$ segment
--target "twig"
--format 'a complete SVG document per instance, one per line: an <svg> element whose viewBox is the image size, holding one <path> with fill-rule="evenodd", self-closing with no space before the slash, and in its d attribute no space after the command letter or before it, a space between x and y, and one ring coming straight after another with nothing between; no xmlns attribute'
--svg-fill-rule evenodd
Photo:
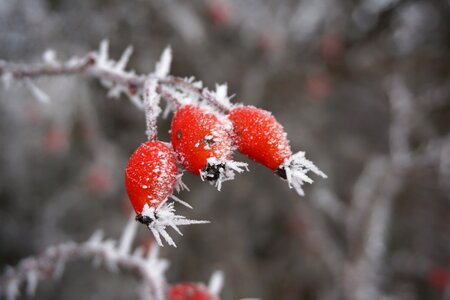
<svg viewBox="0 0 450 300"><path fill-rule="evenodd" d="M111 94L114 95L124 91L130 98L136 97L136 94L143 90L145 81L150 78L157 78L157 90L163 97L167 101L177 108L185 102L177 98L174 94L170 92L170 88L174 88L193 93L210 104L223 113L227 113L230 108L214 97L212 93L206 88L197 87L191 82L183 78L168 75L163 77L157 77L154 73L147 76L136 74L130 71L123 71L130 52L126 50L122 56L127 58L116 62L107 58L107 46L102 45L98 52L92 52L85 56L80 58L73 58L65 62L58 62L35 64L17 64L0 61L0 76L9 77L20 80L28 78L32 79L40 77L47 77L82 74L101 80L107 88L111 88ZM142 107L139 103L132 99L137 106ZM119 89L114 91L114 87Z"/></svg>
<svg viewBox="0 0 450 300"><path fill-rule="evenodd" d="M168 265L166 260L158 258L158 246L153 247L145 257L141 249L137 248L133 254L130 253L131 245L135 235L137 223L133 220L135 219L131 217L129 222L125 229L118 246L115 246L116 242L112 240L102 240L102 232L96 232L87 242L83 243L68 242L49 248L39 256L27 258L23 260L14 268L7 269L0 277L0 291L4 292L8 299L15 299L19 294L19 287L21 283L27 283L29 295L34 294L38 279L47 279L53 277L58 277L62 272L67 261L79 259L83 258L92 259L96 262L104 262L108 269L113 271L117 270L117 267L135 273L141 278L143 285L143 290L142 299L164 299L164 294L166 283L163 275Z"/></svg>

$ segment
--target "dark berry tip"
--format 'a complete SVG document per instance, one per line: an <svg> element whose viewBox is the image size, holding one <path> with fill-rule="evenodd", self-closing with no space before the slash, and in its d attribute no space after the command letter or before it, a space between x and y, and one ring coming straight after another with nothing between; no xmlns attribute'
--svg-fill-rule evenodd
<svg viewBox="0 0 450 300"><path fill-rule="evenodd" d="M276 174L282 178L286 180L287 180L287 176L286 171L284 166L281 166L279 167L274 171L275 173Z"/></svg>
<svg viewBox="0 0 450 300"><path fill-rule="evenodd" d="M152 219L150 217L140 214L138 214L135 219L137 221L147 226L151 224L152 223Z"/></svg>
<svg viewBox="0 0 450 300"><path fill-rule="evenodd" d="M210 164L208 163L204 170L204 172L207 174L203 177L207 180L210 181L216 181L219 179L221 172L221 170L225 170L225 164L221 163L222 164Z"/></svg>

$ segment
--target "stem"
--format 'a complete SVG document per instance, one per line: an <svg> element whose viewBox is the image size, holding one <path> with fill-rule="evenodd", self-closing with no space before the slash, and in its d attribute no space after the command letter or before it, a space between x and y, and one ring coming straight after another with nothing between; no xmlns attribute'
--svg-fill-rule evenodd
<svg viewBox="0 0 450 300"><path fill-rule="evenodd" d="M221 112L225 114L229 113L230 107L225 106L212 96L206 88L200 88L196 87L182 78L173 76L168 76L164 79L160 80L160 84L168 84L179 88L186 89L197 94L198 96L202 98Z"/></svg>
<svg viewBox="0 0 450 300"><path fill-rule="evenodd" d="M113 263L122 268L138 275L141 279L143 284L151 291L151 296L155 299L159 299L157 288L158 284L153 279L146 268L142 258L135 257L125 254L116 253L116 251L109 249L102 244L96 245L92 245L88 243L79 244L71 242L63 244L50 248L42 254L36 257L31 257L24 260L14 269L9 269L0 276L0 289L5 290L10 282L26 282L29 274L33 272L39 275L39 279L48 279L57 274L60 264L69 260L73 260L82 258L95 259L100 259L104 261Z"/></svg>
<svg viewBox="0 0 450 300"><path fill-rule="evenodd" d="M134 73L115 70L112 68L107 68L98 64L95 55L91 53L82 58L70 60L66 62L60 62L52 64L40 64L32 65L8 63L0 60L0 75L9 75L16 79L34 78L41 77L82 74L90 76L100 80L106 80L126 87L130 96L134 96L135 93L144 88L144 83L149 76L138 75ZM187 90L196 94L221 112L225 114L229 112L230 108L224 105L214 98L206 88L199 88L188 82L184 78L173 76L168 76L157 80L157 90L163 97L168 102L176 108L180 107L182 102L176 98L173 94L168 91L167 87L174 87L183 90Z"/></svg>
<svg viewBox="0 0 450 300"><path fill-rule="evenodd" d="M144 104L144 108L147 128L146 132L149 140L155 140L157 136L157 119L161 111L160 106L159 108L160 97L157 93L157 83L156 79L149 78L145 81L144 86L143 96Z"/></svg>

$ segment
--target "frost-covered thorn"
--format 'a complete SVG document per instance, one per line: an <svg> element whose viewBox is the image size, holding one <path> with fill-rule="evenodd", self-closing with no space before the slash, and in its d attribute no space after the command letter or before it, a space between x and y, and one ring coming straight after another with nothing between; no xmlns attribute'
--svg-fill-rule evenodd
<svg viewBox="0 0 450 300"><path fill-rule="evenodd" d="M306 174L310 171L323 178L327 178L327 175L320 170L313 162L305 158L305 152L301 151L294 154L285 160L276 171L279 176L287 180L288 184L290 188L294 188L299 195L304 196L304 192L301 186L305 183L311 183L314 181Z"/></svg>
<svg viewBox="0 0 450 300"><path fill-rule="evenodd" d="M5 290L5 295L7 300L16 300L19 295L19 286L20 282L19 281L15 279L11 279L8 283Z"/></svg>
<svg viewBox="0 0 450 300"><path fill-rule="evenodd" d="M210 293L218 297L223 287L224 281L224 273L221 271L215 271L211 276L208 285L208 289Z"/></svg>
<svg viewBox="0 0 450 300"><path fill-rule="evenodd" d="M216 188L220 191L223 182L235 179L235 172L240 173L244 172L245 170L248 171L248 164L243 162L239 162L231 160L225 159L219 159L212 157L207 159L207 165L204 170L200 170L200 176L202 180L206 180L214 184Z"/></svg>
<svg viewBox="0 0 450 300"><path fill-rule="evenodd" d="M97 246L102 242L104 235L103 231L101 230L96 230L88 240L86 243L87 245L92 246Z"/></svg>
<svg viewBox="0 0 450 300"><path fill-rule="evenodd" d="M11 86L13 82L14 77L12 73L8 72L4 72L1 76L1 80L6 90L8 90Z"/></svg>
<svg viewBox="0 0 450 300"><path fill-rule="evenodd" d="M103 65L107 63L108 62L109 42L107 39L105 39L101 41L98 53L98 58L97 56L98 62L97 60L98 65Z"/></svg>
<svg viewBox="0 0 450 300"><path fill-rule="evenodd" d="M156 122L158 117L161 112L159 105L160 100L160 96L157 92L157 88L158 84L156 79L150 77L145 80L144 84L143 93L143 102L146 120L147 129L146 133L149 140L152 140L156 138L157 131L157 127Z"/></svg>
<svg viewBox="0 0 450 300"><path fill-rule="evenodd" d="M47 49L43 54L42 56L43 60L46 64L54 66L58 64L56 52L52 49Z"/></svg>
<svg viewBox="0 0 450 300"><path fill-rule="evenodd" d="M177 180L176 184L175 189L177 192L178 193L183 190L190 191L190 190L186 184L182 181L183 173L183 171L180 172L180 173L176 175L176 180Z"/></svg>
<svg viewBox="0 0 450 300"><path fill-rule="evenodd" d="M25 82L30 91L35 98L37 100L42 103L46 103L45 104L50 102L50 98L47 94L34 84L34 83L31 79L27 78L26 78Z"/></svg>
<svg viewBox="0 0 450 300"><path fill-rule="evenodd" d="M118 249L120 254L125 255L126 255L131 252L130 251L132 244L133 241L136 234L137 228L137 224L134 220L134 215L132 215L129 219L129 220L123 232L120 240Z"/></svg>
<svg viewBox="0 0 450 300"><path fill-rule="evenodd" d="M119 60L116 64L115 63L114 69L118 71L124 71L125 68L127 63L128 63L129 59L133 52L133 48L132 46L128 46L124 51Z"/></svg>
<svg viewBox="0 0 450 300"><path fill-rule="evenodd" d="M216 94L212 92L205 88L201 90L201 94L202 98L210 105L214 107L221 112L226 114L230 111L231 107L231 105L228 100L224 100L222 95L220 95L223 99L217 99ZM218 93L223 94L223 89L221 92L220 89Z"/></svg>
<svg viewBox="0 0 450 300"><path fill-rule="evenodd" d="M193 209L193 207L188 203L184 201L172 194L170 197L170 198L179 203L191 209Z"/></svg>
<svg viewBox="0 0 450 300"><path fill-rule="evenodd" d="M143 209L141 215L150 219L147 225L153 234L159 246L163 246L161 237L170 245L176 247L175 243L166 230L168 226L172 228L181 235L181 233L177 226L196 224L202 224L209 223L209 221L203 220L190 220L183 216L175 214L174 203L168 203L166 201L156 208L151 207L147 204L145 204Z"/></svg>
<svg viewBox="0 0 450 300"><path fill-rule="evenodd" d="M226 83L222 84L216 84L216 88L215 92L209 92L213 98L217 100L218 104L219 103L228 110L231 109L232 105L230 101L230 99L235 96L234 95L230 96L228 96L228 87Z"/></svg>
<svg viewBox="0 0 450 300"><path fill-rule="evenodd" d="M37 286L39 278L39 273L35 270L31 270L27 273L26 278L26 284L27 282L26 292L28 296L34 296Z"/></svg>
<svg viewBox="0 0 450 300"><path fill-rule="evenodd" d="M156 64L154 73L153 73L156 78L163 78L169 75L172 58L172 51L170 47L171 46L167 46L164 50L161 55L160 59Z"/></svg>

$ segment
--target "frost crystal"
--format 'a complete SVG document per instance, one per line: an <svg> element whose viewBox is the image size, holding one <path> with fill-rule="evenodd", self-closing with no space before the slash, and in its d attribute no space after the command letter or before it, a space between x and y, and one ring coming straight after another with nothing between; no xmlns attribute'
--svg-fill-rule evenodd
<svg viewBox="0 0 450 300"><path fill-rule="evenodd" d="M303 192L302 186L305 182L310 183L314 181L306 174L310 171L324 178L328 177L311 161L305 158L305 152L300 151L290 157L284 161L280 168L285 170L286 174L286 178L288 182L290 188L294 188L299 195L302 196L304 195L304 190Z"/></svg>
<svg viewBox="0 0 450 300"><path fill-rule="evenodd" d="M43 56L42 56L45 63L49 65L57 65L58 61L57 62L57 57L56 52L52 49L47 49L43 54Z"/></svg>
<svg viewBox="0 0 450 300"><path fill-rule="evenodd" d="M190 191L190 190L186 184L182 181L183 173L183 171L180 172L180 173L176 175L176 180L177 180L175 188L178 194L181 191L185 190Z"/></svg>
<svg viewBox="0 0 450 300"><path fill-rule="evenodd" d="M158 117L161 112L159 105L160 100L160 96L157 92L157 80L153 78L154 79L150 78L145 81L144 86L143 98L144 100L144 108L147 126L146 134L147 134L149 140L155 138L157 133L157 127L156 123Z"/></svg>
<svg viewBox="0 0 450 300"><path fill-rule="evenodd" d="M13 82L13 75L11 73L7 72L6 72L1 76L1 80L6 90L8 90L11 86Z"/></svg>
<svg viewBox="0 0 450 300"><path fill-rule="evenodd" d="M29 79L27 78L25 82L27 86L33 95L36 99L37 100L42 103L46 103L50 102L50 99L48 95L38 87Z"/></svg>
<svg viewBox="0 0 450 300"><path fill-rule="evenodd" d="M169 75L172 58L172 52L170 47L167 47L163 52L159 61L156 65L154 75L158 78L163 78Z"/></svg>
<svg viewBox="0 0 450 300"><path fill-rule="evenodd" d="M222 183L226 181L233 180L235 176L235 172L240 173L244 172L244 170L248 170L248 164L243 162L239 162L231 160L225 159L219 159L212 157L207 159L207 166L206 170L200 170L200 176L202 180L207 180L214 184L216 188L220 191L221 189ZM208 171L208 168L212 168L218 172L218 179L212 178L217 176Z"/></svg>
<svg viewBox="0 0 450 300"><path fill-rule="evenodd" d="M230 96L227 95L228 91L228 87L226 83L224 84L216 84L216 91L214 92L210 92L211 96L215 98L216 100L217 101L226 108L229 109L232 107L230 100L234 95Z"/></svg>
<svg viewBox="0 0 450 300"><path fill-rule="evenodd" d="M183 216L175 214L174 203L168 203L166 201L156 208L147 206L149 204L145 204L141 214L150 218L153 221L147 226L152 232L159 246L163 246L161 238L161 235L167 243L172 246L176 247L175 243L166 230L166 227L169 226L174 229L177 233L182 234L178 227L183 225L200 224L209 223L209 221L203 220L190 220Z"/></svg>
<svg viewBox="0 0 450 300"><path fill-rule="evenodd" d="M215 271L211 276L210 281L209 279L208 289L210 293L216 296L218 296L220 293L223 287L224 281L224 275L222 271Z"/></svg>

